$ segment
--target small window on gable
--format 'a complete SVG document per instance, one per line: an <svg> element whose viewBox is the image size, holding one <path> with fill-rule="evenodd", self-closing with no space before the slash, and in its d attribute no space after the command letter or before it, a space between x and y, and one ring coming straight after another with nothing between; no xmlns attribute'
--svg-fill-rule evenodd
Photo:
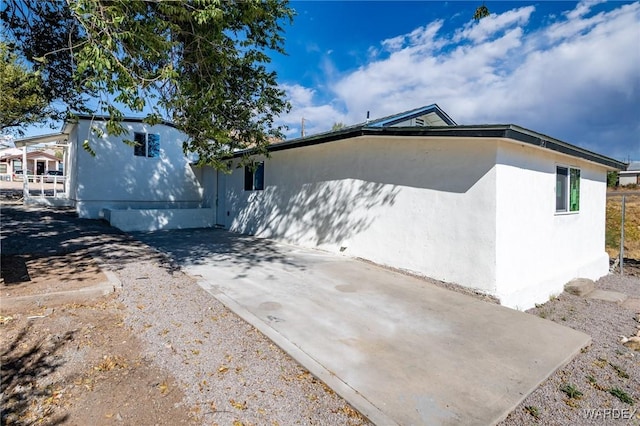
<svg viewBox="0 0 640 426"><path fill-rule="evenodd" d="M556 169L556 212L564 213L567 212L579 212L580 196L580 170L576 168L557 166Z"/></svg>
<svg viewBox="0 0 640 426"><path fill-rule="evenodd" d="M251 165L245 166L244 185L245 191L260 190L264 190L264 162L258 162Z"/></svg>
<svg viewBox="0 0 640 426"><path fill-rule="evenodd" d="M134 135L134 155L139 156L153 158L159 157L160 153L160 135L154 134L135 132Z"/></svg>

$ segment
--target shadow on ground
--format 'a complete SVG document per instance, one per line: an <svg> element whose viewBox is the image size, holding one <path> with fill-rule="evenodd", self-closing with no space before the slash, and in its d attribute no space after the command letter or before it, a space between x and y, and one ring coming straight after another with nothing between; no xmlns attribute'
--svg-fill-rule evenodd
<svg viewBox="0 0 640 426"><path fill-rule="evenodd" d="M74 271L88 270L95 267L95 261L109 265L117 270L124 264L144 260L155 260L168 269L175 268L159 253L151 251L144 244L110 226L105 221L80 219L72 209L59 208L30 207L17 204L3 204L0 214L2 225L0 232L0 241L2 256L7 262L2 264L3 276L11 277L10 281L19 280L23 277L15 277L16 272L8 271L9 265L19 267L20 259L39 258L69 254L74 254ZM77 279L77 272L62 273L57 277L60 281Z"/></svg>
<svg viewBox="0 0 640 426"><path fill-rule="evenodd" d="M1 424L9 424L21 426L36 424L56 425L64 423L67 419L67 415L51 417L47 412L40 413L41 419L35 419L25 418L24 414L35 400L50 400L52 404L56 397L55 392L56 386L55 382L43 388L38 386L37 382L52 376L63 363L56 355L73 339L74 333L68 332L60 336L53 336L49 339L42 339L34 341L29 338L31 326L27 325L19 331L13 339L4 342L4 349L0 352L1 375L0 392L3 396L1 420Z"/></svg>
<svg viewBox="0 0 640 426"><path fill-rule="evenodd" d="M208 229L193 229L160 231L132 234L135 238L167 254L179 265L200 265L218 261L223 261L240 267L246 271L260 264L269 263L284 265L304 270L304 264L295 261L279 248L278 244L271 240L233 233L223 230L206 228Z"/></svg>

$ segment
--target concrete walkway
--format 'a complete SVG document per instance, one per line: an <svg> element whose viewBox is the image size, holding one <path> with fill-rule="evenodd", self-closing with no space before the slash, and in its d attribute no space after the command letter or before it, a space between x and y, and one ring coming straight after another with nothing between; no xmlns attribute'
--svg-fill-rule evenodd
<svg viewBox="0 0 640 426"><path fill-rule="evenodd" d="M171 255L189 274L200 277L203 287L270 338L377 425L425 425L492 424L501 420L547 377L568 361L590 342L590 336L545 320L438 287L425 281L351 259L218 230L187 230L136 234L137 238Z"/></svg>

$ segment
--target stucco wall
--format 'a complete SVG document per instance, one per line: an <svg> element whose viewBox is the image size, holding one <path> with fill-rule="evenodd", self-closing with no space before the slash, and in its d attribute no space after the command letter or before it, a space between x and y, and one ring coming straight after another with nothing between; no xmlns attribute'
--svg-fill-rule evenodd
<svg viewBox="0 0 640 426"><path fill-rule="evenodd" d="M205 228L214 226L215 212L210 208L202 208L192 209L184 208L182 209L141 209L111 210L107 209L103 210L105 219L109 221L110 225L127 232L134 231L154 231L164 229L176 229Z"/></svg>
<svg viewBox="0 0 640 426"><path fill-rule="evenodd" d="M620 186L631 185L640 183L640 172L631 172L624 174L622 172L619 176L619 184Z"/></svg>
<svg viewBox="0 0 640 426"><path fill-rule="evenodd" d="M273 238L308 247L315 247L349 256L358 257L493 293L495 289L495 172L496 142L477 140L446 140L415 138L360 137L353 139L276 152L265 163L265 191L244 191L244 171L237 168L225 181L225 225L233 231Z"/></svg>
<svg viewBox="0 0 640 426"><path fill-rule="evenodd" d="M80 120L77 126L77 135L72 140L76 146L71 148L71 155L75 164L75 175L70 179L71 189L69 195L76 203L76 208L81 217L100 218L103 208L196 208L202 205L203 195L201 170L191 167L182 150L183 134L175 129L163 124L152 126L143 123L125 122L130 134L119 137L108 136L98 137L91 132L89 120ZM133 132L146 132L160 135L160 155L156 158L134 156L133 147L123 143L123 139L133 140ZM88 139L96 155L92 156L81 147L84 139ZM96 121L94 125L104 128L104 122Z"/></svg>
<svg viewBox="0 0 640 426"><path fill-rule="evenodd" d="M497 183L497 295L504 305L520 309L526 309L547 301L551 295L562 293L565 282L578 277L596 279L608 273L608 257L604 250L605 242L606 169L575 158L528 146L501 141L498 150ZM556 165L576 167L581 170L580 195L580 212L559 215L555 210Z"/></svg>

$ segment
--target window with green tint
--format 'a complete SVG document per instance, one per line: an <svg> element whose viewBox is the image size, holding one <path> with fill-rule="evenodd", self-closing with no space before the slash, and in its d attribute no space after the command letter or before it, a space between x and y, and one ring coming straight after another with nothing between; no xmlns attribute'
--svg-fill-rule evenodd
<svg viewBox="0 0 640 426"><path fill-rule="evenodd" d="M580 170L576 168L557 166L556 169L556 212L562 213L565 212L578 212L580 203Z"/></svg>
<svg viewBox="0 0 640 426"><path fill-rule="evenodd" d="M556 212L566 212L567 198L567 190L568 172L568 168L558 166L556 169Z"/></svg>
<svg viewBox="0 0 640 426"><path fill-rule="evenodd" d="M569 190L569 211L574 212L579 211L580 189L580 169L570 169Z"/></svg>

